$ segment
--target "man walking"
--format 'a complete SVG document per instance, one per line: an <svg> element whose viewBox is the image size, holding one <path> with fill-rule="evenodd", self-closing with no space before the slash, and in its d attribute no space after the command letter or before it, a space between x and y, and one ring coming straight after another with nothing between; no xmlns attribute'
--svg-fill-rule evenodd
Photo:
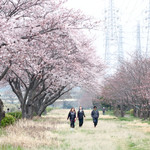
<svg viewBox="0 0 150 150"><path fill-rule="evenodd" d="M104 106L102 110L103 111L103 115L105 115L105 112L106 110Z"/></svg>
<svg viewBox="0 0 150 150"><path fill-rule="evenodd" d="M99 111L98 111L96 106L93 107L93 112L92 110L91 115L93 119L94 127L96 127L98 122L99 115Z"/></svg>

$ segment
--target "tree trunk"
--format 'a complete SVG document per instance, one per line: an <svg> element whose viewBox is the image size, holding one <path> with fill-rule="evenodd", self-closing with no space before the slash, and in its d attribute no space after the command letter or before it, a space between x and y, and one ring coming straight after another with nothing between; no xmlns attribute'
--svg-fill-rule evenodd
<svg viewBox="0 0 150 150"><path fill-rule="evenodd" d="M123 105L121 103L120 109L121 113L121 117L124 117L125 114L123 109Z"/></svg>
<svg viewBox="0 0 150 150"><path fill-rule="evenodd" d="M138 118L139 116L139 110L136 108L134 108L134 116Z"/></svg>
<svg viewBox="0 0 150 150"><path fill-rule="evenodd" d="M42 113L45 111L46 107L43 106L42 105L38 111L38 114L37 115L41 117Z"/></svg>
<svg viewBox="0 0 150 150"><path fill-rule="evenodd" d="M110 112L112 109L112 107L110 103Z"/></svg>
<svg viewBox="0 0 150 150"><path fill-rule="evenodd" d="M1 99L0 100L0 123L1 125L1 121L5 116L5 112L3 110L3 103Z"/></svg>
<svg viewBox="0 0 150 150"><path fill-rule="evenodd" d="M34 110L32 105L27 104L26 107L25 105L23 109L22 107L22 116L25 120L25 118L28 119L32 119L34 114Z"/></svg>

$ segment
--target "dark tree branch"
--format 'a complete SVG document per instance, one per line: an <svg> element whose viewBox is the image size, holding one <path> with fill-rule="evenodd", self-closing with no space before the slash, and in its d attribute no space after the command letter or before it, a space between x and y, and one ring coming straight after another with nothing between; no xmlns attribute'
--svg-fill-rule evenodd
<svg viewBox="0 0 150 150"><path fill-rule="evenodd" d="M9 61L10 65L10 66L7 66L5 70L3 72L0 77L0 82L2 80L7 73L11 66L12 64L11 60Z"/></svg>

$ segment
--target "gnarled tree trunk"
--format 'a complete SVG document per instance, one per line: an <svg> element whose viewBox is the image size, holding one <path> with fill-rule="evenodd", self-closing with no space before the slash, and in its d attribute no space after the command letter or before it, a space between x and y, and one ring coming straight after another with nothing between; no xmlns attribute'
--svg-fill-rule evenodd
<svg viewBox="0 0 150 150"><path fill-rule="evenodd" d="M5 112L3 110L3 103L1 99L0 100L0 123L1 125L1 121L5 116Z"/></svg>
<svg viewBox="0 0 150 150"><path fill-rule="evenodd" d="M66 86L60 86L57 90L56 88L53 92L49 92L46 90L50 87L47 87L45 81L44 77L42 78L40 78L34 75L28 75L30 83L27 85L18 77L11 79L9 79L9 83L11 87L13 92L15 93L19 100L21 104L22 116L24 118L28 119L32 119L33 115L41 116L44 111L45 111L46 107L52 104L53 103L61 96L72 89L73 88L66 89L65 90ZM22 85L24 85L24 89L23 90Z"/></svg>

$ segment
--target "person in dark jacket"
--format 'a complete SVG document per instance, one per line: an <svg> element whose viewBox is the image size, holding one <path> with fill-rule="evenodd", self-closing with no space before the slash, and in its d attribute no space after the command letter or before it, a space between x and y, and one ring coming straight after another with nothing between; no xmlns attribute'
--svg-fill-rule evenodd
<svg viewBox="0 0 150 150"><path fill-rule="evenodd" d="M69 112L67 120L70 119L70 127L73 128L75 127L76 115L76 113L75 108L71 108L70 112Z"/></svg>
<svg viewBox="0 0 150 150"><path fill-rule="evenodd" d="M82 127L84 118L85 116L84 112L82 107L80 105L77 115L79 122L79 127Z"/></svg>
<svg viewBox="0 0 150 150"><path fill-rule="evenodd" d="M105 115L105 112L106 110L104 106L102 110L103 111L103 115Z"/></svg>
<svg viewBox="0 0 150 150"><path fill-rule="evenodd" d="M93 107L93 112L92 110L91 115L93 119L94 127L96 127L98 122L99 115L99 111L98 111L96 106Z"/></svg>

